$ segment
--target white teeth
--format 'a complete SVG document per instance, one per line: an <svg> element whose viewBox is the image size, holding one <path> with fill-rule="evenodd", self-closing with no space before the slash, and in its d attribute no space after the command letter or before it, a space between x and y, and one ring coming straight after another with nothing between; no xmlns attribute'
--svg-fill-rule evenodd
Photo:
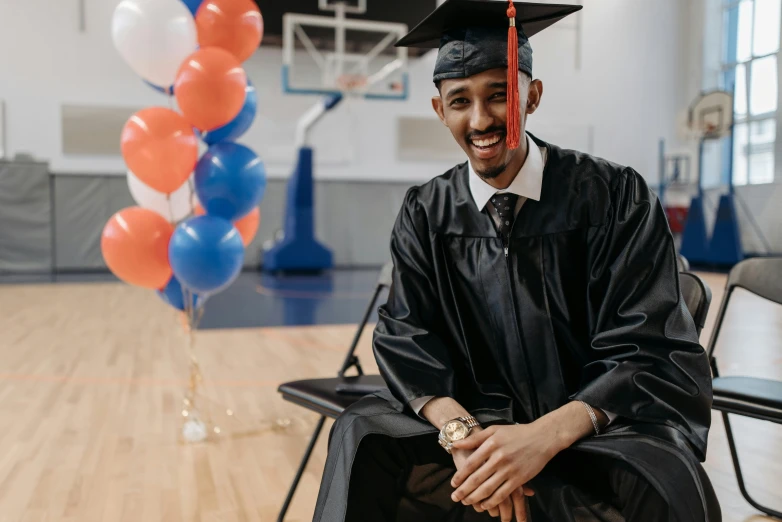
<svg viewBox="0 0 782 522"><path fill-rule="evenodd" d="M473 142L476 146L481 147L486 147L491 146L499 142L500 140L500 136L496 136L494 137L489 139L483 140L473 140Z"/></svg>

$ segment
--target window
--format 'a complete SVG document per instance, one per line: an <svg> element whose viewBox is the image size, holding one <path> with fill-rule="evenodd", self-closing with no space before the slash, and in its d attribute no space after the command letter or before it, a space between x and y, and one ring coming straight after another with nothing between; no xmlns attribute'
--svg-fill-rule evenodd
<svg viewBox="0 0 782 522"><path fill-rule="evenodd" d="M733 158L733 177L735 185L770 183L774 181L777 116L779 101L779 84L778 57L780 46L780 28L782 24L782 0L724 0L724 39L726 43L723 54L723 88L729 91L735 88L734 110L735 116Z"/></svg>

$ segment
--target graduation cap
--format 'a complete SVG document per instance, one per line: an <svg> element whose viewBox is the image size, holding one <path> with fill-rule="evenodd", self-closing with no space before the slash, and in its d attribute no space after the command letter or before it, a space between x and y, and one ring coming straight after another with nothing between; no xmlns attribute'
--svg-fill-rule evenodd
<svg viewBox="0 0 782 522"><path fill-rule="evenodd" d="M447 0L406 35L396 43L397 47L439 48L434 74L434 82L446 79L465 78L495 68L508 68L507 125L507 142L510 149L518 148L520 139L520 117L518 83L518 71L532 75L532 49L529 43L530 37L582 8L578 5L520 2L509 0Z"/></svg>

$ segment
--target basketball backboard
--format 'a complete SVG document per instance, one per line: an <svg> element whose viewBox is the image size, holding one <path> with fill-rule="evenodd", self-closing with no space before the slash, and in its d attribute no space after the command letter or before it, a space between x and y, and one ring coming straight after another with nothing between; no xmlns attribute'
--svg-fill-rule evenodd
<svg viewBox="0 0 782 522"><path fill-rule="evenodd" d="M407 66L409 53L417 57L422 51L394 47L395 43L406 34L411 26L417 23L436 7L437 0L344 0L288 0L284 2L264 0L257 0L263 14L265 23L264 45L283 47L283 88L289 94L328 94L338 92L373 99L406 99L408 92Z"/></svg>
<svg viewBox="0 0 782 522"><path fill-rule="evenodd" d="M689 110L688 127L695 137L703 139L716 139L728 135L732 130L734 106L732 93L724 91L712 91L700 95L691 105Z"/></svg>

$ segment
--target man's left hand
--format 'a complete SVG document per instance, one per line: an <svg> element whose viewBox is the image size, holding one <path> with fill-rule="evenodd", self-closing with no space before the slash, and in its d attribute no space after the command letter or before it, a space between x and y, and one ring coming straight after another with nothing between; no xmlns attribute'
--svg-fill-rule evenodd
<svg viewBox="0 0 782 522"><path fill-rule="evenodd" d="M482 508L488 510L497 506L514 492L534 478L558 452L554 438L539 422L525 425L501 426L492 426L466 439L453 443L454 449L475 450L453 477L452 484L457 489L452 495L453 500L468 505L479 503Z"/></svg>

